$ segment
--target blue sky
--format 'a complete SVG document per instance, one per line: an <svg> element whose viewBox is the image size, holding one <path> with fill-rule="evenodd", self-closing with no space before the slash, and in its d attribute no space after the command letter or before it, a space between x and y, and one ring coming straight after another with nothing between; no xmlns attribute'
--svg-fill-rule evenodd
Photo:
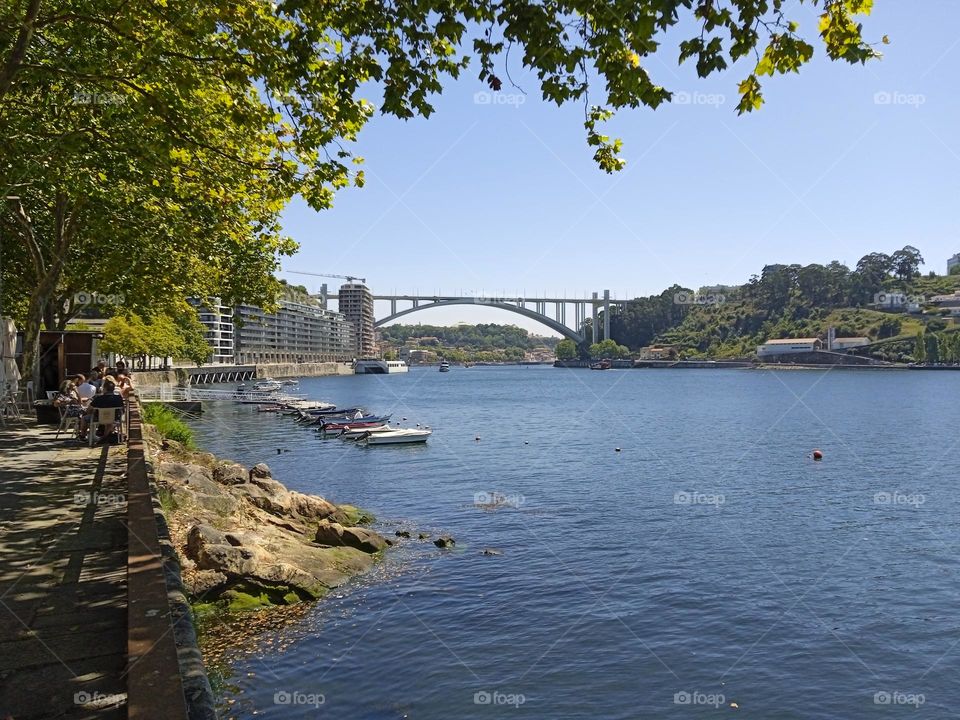
<svg viewBox="0 0 960 720"><path fill-rule="evenodd" d="M878 1L864 28L869 40L890 36L883 58L864 67L828 62L815 35L816 19L809 7L789 11L816 46L816 57L800 74L766 79L764 108L750 116L736 116L736 85L751 69L746 63L703 81L690 65L676 66L678 32L646 64L655 79L689 102L622 112L609 126L609 134L623 138L627 169L611 176L596 168L584 140L582 105L555 107L541 101L536 83L515 64L510 72L527 95L505 83L498 102L480 103L475 94L485 90L472 68L437 99L435 116L406 122L378 115L368 124L354 150L365 158L366 188L341 191L332 211L317 213L295 201L284 214L284 230L301 244L300 254L283 262L284 268L363 276L375 293L563 294L581 297L608 287L617 298L656 293L675 282L688 286L744 282L765 264L842 261L851 266L868 251L891 252L909 243L920 248L929 268L944 272L947 257L960 251L960 84L960 5L952 0ZM455 307L414 313L402 321L445 324L463 321L513 323L547 335L546 329L514 314L483 308ZM280 274L315 291L322 279Z"/></svg>

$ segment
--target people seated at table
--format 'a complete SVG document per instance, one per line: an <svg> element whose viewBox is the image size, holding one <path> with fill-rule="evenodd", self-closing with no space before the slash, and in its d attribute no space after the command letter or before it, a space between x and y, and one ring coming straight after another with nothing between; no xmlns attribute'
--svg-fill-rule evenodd
<svg viewBox="0 0 960 720"><path fill-rule="evenodd" d="M100 371L96 367L90 371L89 378L90 384L94 386L97 392L99 392L102 382L102 376Z"/></svg>
<svg viewBox="0 0 960 720"><path fill-rule="evenodd" d="M94 396L90 403L87 414L82 418L80 432L81 438L85 437L87 432L90 431L90 425L94 411L99 408L103 409L116 408L124 409L124 400L122 396L116 393L116 386L111 378L105 378L103 384L101 394ZM105 423L102 437L104 442L114 436L115 428L115 423Z"/></svg>

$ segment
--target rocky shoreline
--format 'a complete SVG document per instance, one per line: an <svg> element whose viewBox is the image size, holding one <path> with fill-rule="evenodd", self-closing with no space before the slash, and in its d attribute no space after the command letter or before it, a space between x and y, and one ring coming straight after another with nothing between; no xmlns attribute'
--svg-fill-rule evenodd
<svg viewBox="0 0 960 720"><path fill-rule="evenodd" d="M352 505L334 504L321 497L292 491L273 478L268 467L262 463L251 468L218 459L208 453L189 451L173 441L166 441L151 433L148 443L153 469L172 543L178 555L184 587L196 611L221 610L232 612L317 599L373 566L393 541L364 526L374 522L373 516Z"/></svg>

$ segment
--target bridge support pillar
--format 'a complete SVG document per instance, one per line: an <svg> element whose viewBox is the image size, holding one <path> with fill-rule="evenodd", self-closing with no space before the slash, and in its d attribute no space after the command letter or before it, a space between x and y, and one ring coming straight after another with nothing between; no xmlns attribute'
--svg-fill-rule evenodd
<svg viewBox="0 0 960 720"><path fill-rule="evenodd" d="M596 344L598 341L598 318L597 305L598 293L593 291L592 296L592 343Z"/></svg>
<svg viewBox="0 0 960 720"><path fill-rule="evenodd" d="M610 290L604 290L604 338L605 340L610 338Z"/></svg>
<svg viewBox="0 0 960 720"><path fill-rule="evenodd" d="M391 315L392 315L396 314L397 310L397 303L396 299L392 299L391 302Z"/></svg>

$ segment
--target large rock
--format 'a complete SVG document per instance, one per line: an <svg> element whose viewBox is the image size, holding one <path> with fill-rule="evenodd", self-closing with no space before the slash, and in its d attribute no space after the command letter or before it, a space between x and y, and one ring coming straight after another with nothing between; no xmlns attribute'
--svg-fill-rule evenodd
<svg viewBox="0 0 960 720"><path fill-rule="evenodd" d="M198 524L191 527L187 532L186 553L191 560L196 560L206 546L213 545L227 544L228 542L226 535L212 526L204 524Z"/></svg>
<svg viewBox="0 0 960 720"><path fill-rule="evenodd" d="M333 515L337 510L336 506L323 498L304 494L294 491L289 492L290 502L290 510L305 519L310 520L319 520L326 519Z"/></svg>
<svg viewBox="0 0 960 720"><path fill-rule="evenodd" d="M199 598L205 595L210 594L214 595L226 587L228 583L228 579L226 575L218 571L212 570L199 570L185 575L183 579L185 588L189 594L195 598Z"/></svg>
<svg viewBox="0 0 960 720"><path fill-rule="evenodd" d="M264 463L259 463L252 467L249 472L249 478L251 481L255 478L272 478L272 474L268 466Z"/></svg>
<svg viewBox="0 0 960 720"><path fill-rule="evenodd" d="M242 484L248 481L248 471L242 465L230 463L224 463L214 467L213 472L213 479L217 482L224 485L237 485Z"/></svg>
<svg viewBox="0 0 960 720"><path fill-rule="evenodd" d="M260 554L254 547L232 545L225 534L208 525L195 525L187 532L187 556L194 561L198 570L214 570L229 576L240 576L252 574Z"/></svg>
<svg viewBox="0 0 960 720"><path fill-rule="evenodd" d="M319 544L337 547L343 546L355 548L368 553L380 552L388 547L387 540L375 532L359 527L345 527L338 523L326 521L320 521L314 540Z"/></svg>
<svg viewBox="0 0 960 720"><path fill-rule="evenodd" d="M291 505L290 494L282 484L269 478L256 478L251 482L233 487L251 504L273 515L284 516L289 513Z"/></svg>

